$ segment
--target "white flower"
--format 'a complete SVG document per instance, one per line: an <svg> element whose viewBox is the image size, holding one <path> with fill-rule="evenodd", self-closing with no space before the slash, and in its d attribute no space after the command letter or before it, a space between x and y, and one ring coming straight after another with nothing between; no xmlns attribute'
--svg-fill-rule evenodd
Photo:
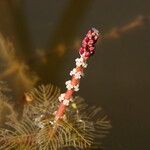
<svg viewBox="0 0 150 150"><path fill-rule="evenodd" d="M76 79L80 79L82 75L82 72L76 72L74 75L74 76Z"/></svg>
<svg viewBox="0 0 150 150"><path fill-rule="evenodd" d="M94 33L94 34L98 36L99 35L99 31L97 29L93 28L92 29Z"/></svg>
<svg viewBox="0 0 150 150"><path fill-rule="evenodd" d="M66 81L65 85L66 83L66 88L69 90L73 89L73 85L71 84L71 80L67 81Z"/></svg>
<svg viewBox="0 0 150 150"><path fill-rule="evenodd" d="M81 58L78 58L74 61L76 61L76 66L80 67L81 66L85 68L87 67L87 63L84 61L83 57L79 57Z"/></svg>
<svg viewBox="0 0 150 150"><path fill-rule="evenodd" d="M64 83L67 85L71 83L71 80L69 80Z"/></svg>
<svg viewBox="0 0 150 150"><path fill-rule="evenodd" d="M77 71L75 67L70 73L71 76L75 74Z"/></svg>
<svg viewBox="0 0 150 150"><path fill-rule="evenodd" d="M64 105L67 106L69 105L69 100L65 99L63 102Z"/></svg>
<svg viewBox="0 0 150 150"><path fill-rule="evenodd" d="M79 91L79 85L78 83L75 87L74 85L74 91Z"/></svg>
<svg viewBox="0 0 150 150"><path fill-rule="evenodd" d="M64 99L65 95L65 94L66 93L62 93L58 98L61 103Z"/></svg>
<svg viewBox="0 0 150 150"><path fill-rule="evenodd" d="M88 65L86 65L88 64L84 62L82 65L83 68L87 68Z"/></svg>
<svg viewBox="0 0 150 150"><path fill-rule="evenodd" d="M75 67L70 73L70 75L75 77L75 79L80 79L81 77L82 75L83 77L83 72L81 71L77 71L77 69Z"/></svg>
<svg viewBox="0 0 150 150"><path fill-rule="evenodd" d="M54 123L53 121L49 121L49 122L52 126Z"/></svg>
<svg viewBox="0 0 150 150"><path fill-rule="evenodd" d="M67 81L66 81L65 85L66 83L66 88L69 90L73 89L75 91L79 91L79 84L73 86L71 83L71 80Z"/></svg>
<svg viewBox="0 0 150 150"><path fill-rule="evenodd" d="M80 58L78 58L74 61L76 61L76 66L81 66L84 60L82 57Z"/></svg>
<svg viewBox="0 0 150 150"><path fill-rule="evenodd" d="M58 98L61 103L62 101L64 105L68 106L69 105L69 101L72 101L73 100L72 96L70 99L65 99L65 93L62 93Z"/></svg>

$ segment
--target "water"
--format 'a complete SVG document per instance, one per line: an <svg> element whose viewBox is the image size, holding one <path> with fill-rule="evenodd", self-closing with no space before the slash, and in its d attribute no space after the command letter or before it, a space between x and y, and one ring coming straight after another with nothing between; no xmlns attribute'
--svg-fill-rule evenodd
<svg viewBox="0 0 150 150"><path fill-rule="evenodd" d="M24 59L40 77L42 83L52 82L64 89L64 83L69 77L69 71L74 65L74 59L78 56L75 49L76 47L74 43L79 42L89 28L94 26L100 30L102 34L102 42L97 45L97 53L89 62L89 66L85 73L85 77L82 81L80 94L90 105L100 105L109 117L112 122L113 127L106 141L106 149L113 150L146 150L150 148L149 143L150 126L149 113L150 115L149 106L150 72L150 50L149 38L150 28L149 24L145 20L140 26L139 16L149 18L150 14L150 2L146 0L140 1L139 0L125 1L116 0L112 1L96 0L93 1L89 0L82 1L75 0L49 1L31 0L21 1L18 7L14 1L14 3L7 0L0 1L0 7L5 9L0 9L0 21L1 19L0 27L1 31L6 35L13 37L18 48L17 53L19 57ZM114 29L115 27L119 33L119 37L115 38L114 35L107 38L108 33ZM137 20L138 24L132 27L131 23L136 23ZM42 50L37 52L37 49L41 49Z"/></svg>

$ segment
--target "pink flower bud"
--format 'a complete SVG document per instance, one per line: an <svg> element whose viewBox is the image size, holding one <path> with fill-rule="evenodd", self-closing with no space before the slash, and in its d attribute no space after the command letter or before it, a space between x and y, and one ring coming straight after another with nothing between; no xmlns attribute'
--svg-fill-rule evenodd
<svg viewBox="0 0 150 150"><path fill-rule="evenodd" d="M81 47L79 50L80 55L81 55L85 52L85 48Z"/></svg>
<svg viewBox="0 0 150 150"><path fill-rule="evenodd" d="M94 49L94 47L92 46L88 48L90 49L88 50L93 51Z"/></svg>
<svg viewBox="0 0 150 150"><path fill-rule="evenodd" d="M85 57L90 57L90 52L86 51L88 52L85 52Z"/></svg>

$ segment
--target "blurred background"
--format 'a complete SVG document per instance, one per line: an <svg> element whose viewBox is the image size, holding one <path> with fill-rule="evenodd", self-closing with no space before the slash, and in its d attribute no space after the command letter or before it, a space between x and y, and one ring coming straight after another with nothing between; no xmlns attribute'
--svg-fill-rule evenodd
<svg viewBox="0 0 150 150"><path fill-rule="evenodd" d="M105 141L105 146L107 150L149 150L150 146L149 142L150 138L150 78L150 6L150 2L147 0L92 0L33 0L0 0L0 80L7 81L12 91L14 97L18 98L13 102L16 108L21 110L22 98L24 92L36 85L51 83L58 86L64 91L65 89L64 82L69 79L69 72L75 65L74 60L78 55L78 50L80 46L81 40L89 29L93 27L97 28L100 32L102 37L97 46L95 56L90 59L88 68L86 71L84 80L82 80L79 95L85 99L89 105L98 105L102 107L111 120L112 128L109 135Z"/></svg>

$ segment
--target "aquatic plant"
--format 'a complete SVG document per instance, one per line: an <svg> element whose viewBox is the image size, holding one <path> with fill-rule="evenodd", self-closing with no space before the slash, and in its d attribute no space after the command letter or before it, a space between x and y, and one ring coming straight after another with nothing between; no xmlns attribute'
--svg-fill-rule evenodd
<svg viewBox="0 0 150 150"><path fill-rule="evenodd" d="M23 113L21 119L10 119L6 124L6 128L0 128L0 149L3 150L5 149L10 150L16 149L20 150L56 150L65 148L66 149L73 147L76 149L80 149L101 148L101 139L107 134L110 127L110 123L107 117L103 112L101 108L97 107L89 107L82 98L78 97L73 97L73 93L79 90L79 86L80 80L83 75L83 71L87 66L87 62L88 58L94 54L95 44L98 38L99 33L96 29L92 28L87 34L83 41L82 40L82 45L79 51L80 57L76 59L76 67L70 73L72 79L66 82L67 92L60 94L60 89L52 85L42 85L29 91L25 93L25 98L27 103L24 107Z"/></svg>
<svg viewBox="0 0 150 150"><path fill-rule="evenodd" d="M31 71L28 66L28 65L25 64L25 62L17 57L16 52L14 46L14 45L11 41L6 38L0 33L0 65L1 63L0 70L0 80L11 80L13 76L13 80L12 81L16 88L19 87L20 90L20 86L24 91L30 89L34 86L38 79L37 75L34 74L36 73L31 72Z"/></svg>
<svg viewBox="0 0 150 150"><path fill-rule="evenodd" d="M15 112L12 104L10 104L9 99L10 99L7 95L6 97L6 93L10 92L10 90L4 82L0 81L0 127L4 127L5 126L5 122L7 122L11 116L11 118L16 118L17 116L16 112Z"/></svg>

